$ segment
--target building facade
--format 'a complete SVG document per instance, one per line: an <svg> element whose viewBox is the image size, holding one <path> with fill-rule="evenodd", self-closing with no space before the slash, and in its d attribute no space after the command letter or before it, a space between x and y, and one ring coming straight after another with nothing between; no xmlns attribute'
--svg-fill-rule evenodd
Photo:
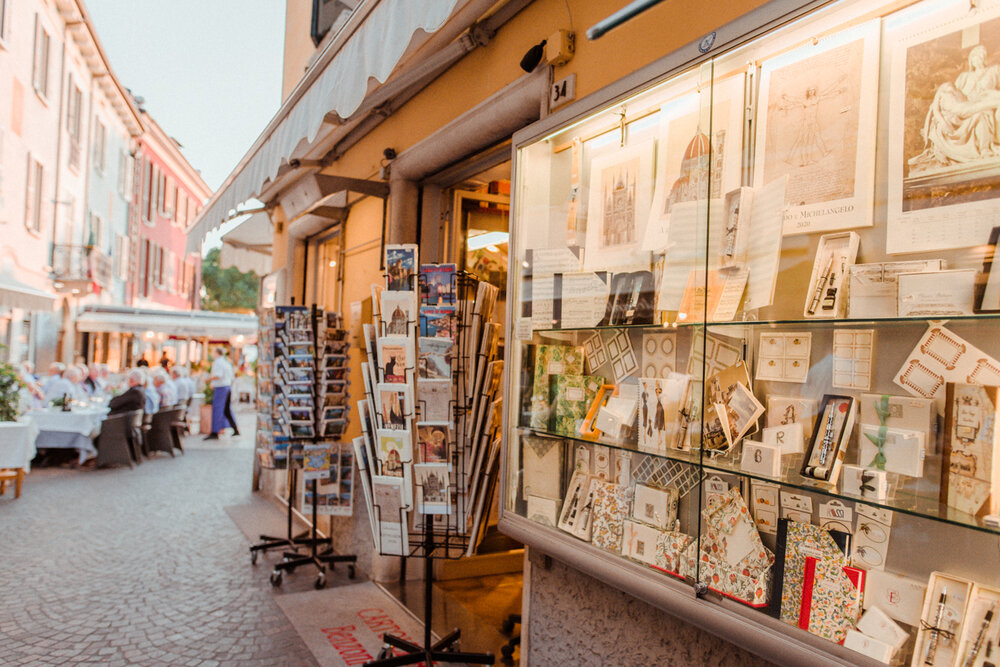
<svg viewBox="0 0 1000 667"><path fill-rule="evenodd" d="M84 333L77 330L76 317L88 306L142 303L159 309L197 308L201 259L184 255L183 227L208 195L208 189L176 145L145 111L141 111L130 93L117 78L82 0L1 0L0 5L0 177L0 275L52 296L53 307L43 310L0 307L0 342L7 346L6 357L13 361L29 360L42 367L52 361L101 360L116 366L130 356L131 337L114 332ZM156 164L156 211L137 221L138 203L151 186L139 177L150 172Z"/></svg>
<svg viewBox="0 0 1000 667"><path fill-rule="evenodd" d="M133 192L130 238L133 261L136 271L127 303L132 306L165 309L198 309L200 305L201 254L186 252L186 228L200 211L211 191L200 175L186 160L180 150L180 145L161 128L146 112L141 112L146 132L138 139L136 154L136 182Z"/></svg>

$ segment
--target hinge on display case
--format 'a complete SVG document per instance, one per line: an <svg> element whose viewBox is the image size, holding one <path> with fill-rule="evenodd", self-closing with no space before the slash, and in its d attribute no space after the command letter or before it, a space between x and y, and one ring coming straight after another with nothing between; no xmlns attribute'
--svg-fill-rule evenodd
<svg viewBox="0 0 1000 667"><path fill-rule="evenodd" d="M694 587L696 598L700 599L704 599L708 593L709 589L706 583L698 582Z"/></svg>

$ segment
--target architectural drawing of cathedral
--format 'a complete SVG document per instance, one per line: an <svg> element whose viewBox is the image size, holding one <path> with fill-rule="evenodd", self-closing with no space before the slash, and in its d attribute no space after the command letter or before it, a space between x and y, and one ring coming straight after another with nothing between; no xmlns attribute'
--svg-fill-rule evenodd
<svg viewBox="0 0 1000 667"><path fill-rule="evenodd" d="M636 190L636 175L632 170L625 168L621 168L612 180L610 190L605 180L603 221L604 220L602 247L611 247L634 243L636 239L636 212L635 208Z"/></svg>
<svg viewBox="0 0 1000 667"><path fill-rule="evenodd" d="M710 146L709 137L698 128L694 136L687 147L681 162L680 175L672 186L664 208L664 213L668 213L675 203L694 201L704 198L710 177L710 198L720 197L725 130L719 130L714 135L714 146Z"/></svg>

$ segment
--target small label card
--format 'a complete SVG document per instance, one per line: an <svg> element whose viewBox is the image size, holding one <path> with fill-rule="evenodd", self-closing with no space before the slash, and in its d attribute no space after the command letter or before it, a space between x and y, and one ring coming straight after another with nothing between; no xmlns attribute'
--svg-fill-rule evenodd
<svg viewBox="0 0 1000 667"><path fill-rule="evenodd" d="M779 447L749 440L744 440L741 462L741 470L747 473L773 477L778 477L780 473L781 461L781 451Z"/></svg>
<svg viewBox="0 0 1000 667"><path fill-rule="evenodd" d="M796 454L804 452L804 440L802 426L800 423L792 423L787 425L768 427L764 428L762 432L763 443L768 446L777 447L781 450L781 454Z"/></svg>

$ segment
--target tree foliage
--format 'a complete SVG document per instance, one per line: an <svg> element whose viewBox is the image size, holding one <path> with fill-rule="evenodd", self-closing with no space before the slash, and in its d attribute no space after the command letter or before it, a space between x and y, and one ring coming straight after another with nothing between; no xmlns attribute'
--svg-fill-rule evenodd
<svg viewBox="0 0 1000 667"><path fill-rule="evenodd" d="M257 305L259 286L259 278L254 271L244 273L233 267L223 269L220 265L220 248L213 248L202 260L202 283L205 288L205 295L202 301L202 309L216 311L255 310Z"/></svg>

